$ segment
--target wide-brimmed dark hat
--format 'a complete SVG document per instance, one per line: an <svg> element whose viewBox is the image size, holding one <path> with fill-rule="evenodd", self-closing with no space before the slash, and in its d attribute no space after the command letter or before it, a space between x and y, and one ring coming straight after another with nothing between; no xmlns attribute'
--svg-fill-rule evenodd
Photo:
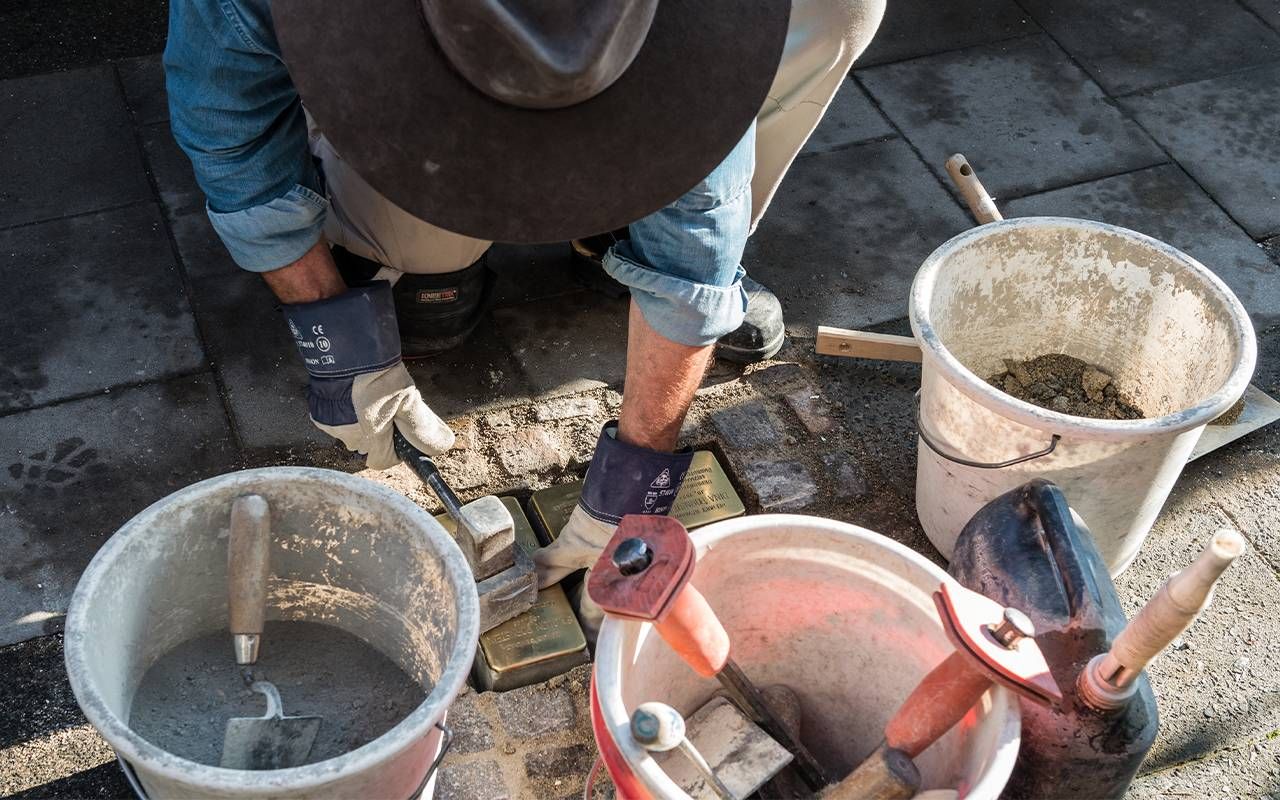
<svg viewBox="0 0 1280 800"><path fill-rule="evenodd" d="M348 0L273 0L272 11L286 63L308 111L337 151L370 185L407 212L440 227L477 238L513 242L552 242L607 231L634 221L676 200L712 171L740 139L763 104L781 57L791 5L789 0L382 0L373 4Z"/></svg>

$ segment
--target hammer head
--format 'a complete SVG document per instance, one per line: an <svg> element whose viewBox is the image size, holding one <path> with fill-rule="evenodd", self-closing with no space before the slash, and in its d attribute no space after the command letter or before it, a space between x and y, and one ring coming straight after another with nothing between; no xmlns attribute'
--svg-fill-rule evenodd
<svg viewBox="0 0 1280 800"><path fill-rule="evenodd" d="M514 560L515 534L514 520L510 512L497 496L487 495L462 506L458 521L459 535L466 535L474 546L475 560L473 567L476 580L484 580L512 565Z"/></svg>

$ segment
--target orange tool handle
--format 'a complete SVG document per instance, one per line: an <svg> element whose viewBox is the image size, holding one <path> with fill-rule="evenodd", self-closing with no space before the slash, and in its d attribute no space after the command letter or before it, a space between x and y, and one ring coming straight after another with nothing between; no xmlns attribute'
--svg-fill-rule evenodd
<svg viewBox="0 0 1280 800"><path fill-rule="evenodd" d="M729 657L730 641L726 631L701 593L691 585L686 585L675 598L665 614L653 623L661 637L687 664L704 677L713 677L721 671Z"/></svg>
<svg viewBox="0 0 1280 800"><path fill-rule="evenodd" d="M885 741L888 746L902 751L912 758L916 757L964 717L992 684L992 680L987 674L973 669L965 655L954 651L949 657L931 671L912 692L885 727Z"/></svg>

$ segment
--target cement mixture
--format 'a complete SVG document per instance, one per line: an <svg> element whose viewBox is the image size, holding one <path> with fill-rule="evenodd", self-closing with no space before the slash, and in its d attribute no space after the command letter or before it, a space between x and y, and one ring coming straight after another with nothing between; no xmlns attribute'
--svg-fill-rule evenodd
<svg viewBox="0 0 1280 800"><path fill-rule="evenodd" d="M320 715L323 719L307 764L338 756L370 742L392 728L424 700L427 692L390 659L350 633L328 625L306 622L267 622L264 630L262 653L253 675L274 683L280 691L286 716ZM188 640L160 658L144 675L131 707L130 726L145 739L171 753L204 764L219 764L226 722L229 718L261 716L265 711L265 699L247 688L232 657L230 633L224 631Z"/></svg>
<svg viewBox="0 0 1280 800"><path fill-rule="evenodd" d="M1025 361L1003 359L1007 370L987 378L987 382L1016 398L1050 410L1075 416L1099 419L1129 420L1146 418L1146 414L1118 390L1111 375L1085 361L1063 354L1047 354Z"/></svg>

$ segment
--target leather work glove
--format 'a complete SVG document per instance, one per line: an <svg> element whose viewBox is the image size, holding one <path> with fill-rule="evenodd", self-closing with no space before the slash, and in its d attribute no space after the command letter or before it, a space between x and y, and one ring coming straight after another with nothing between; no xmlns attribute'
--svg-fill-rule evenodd
<svg viewBox="0 0 1280 800"><path fill-rule="evenodd" d="M650 450L625 443L617 439L617 421L611 421L603 427L585 479L582 494L568 521L552 544L535 552L533 557L539 573L539 589L552 585L573 572L593 566L623 516L630 514L651 514L664 515L669 514L693 457L692 451L672 453ZM584 591L579 615L586 629L597 628L600 612Z"/></svg>
<svg viewBox="0 0 1280 800"><path fill-rule="evenodd" d="M289 325L310 376L307 397L310 419L321 431L342 441L348 449L367 455L367 467L385 470L400 462L392 445L392 428L396 425L409 442L428 455L436 455L451 448L455 438L449 427L427 407L402 362L399 336L390 284L381 280L314 303L284 305Z"/></svg>

